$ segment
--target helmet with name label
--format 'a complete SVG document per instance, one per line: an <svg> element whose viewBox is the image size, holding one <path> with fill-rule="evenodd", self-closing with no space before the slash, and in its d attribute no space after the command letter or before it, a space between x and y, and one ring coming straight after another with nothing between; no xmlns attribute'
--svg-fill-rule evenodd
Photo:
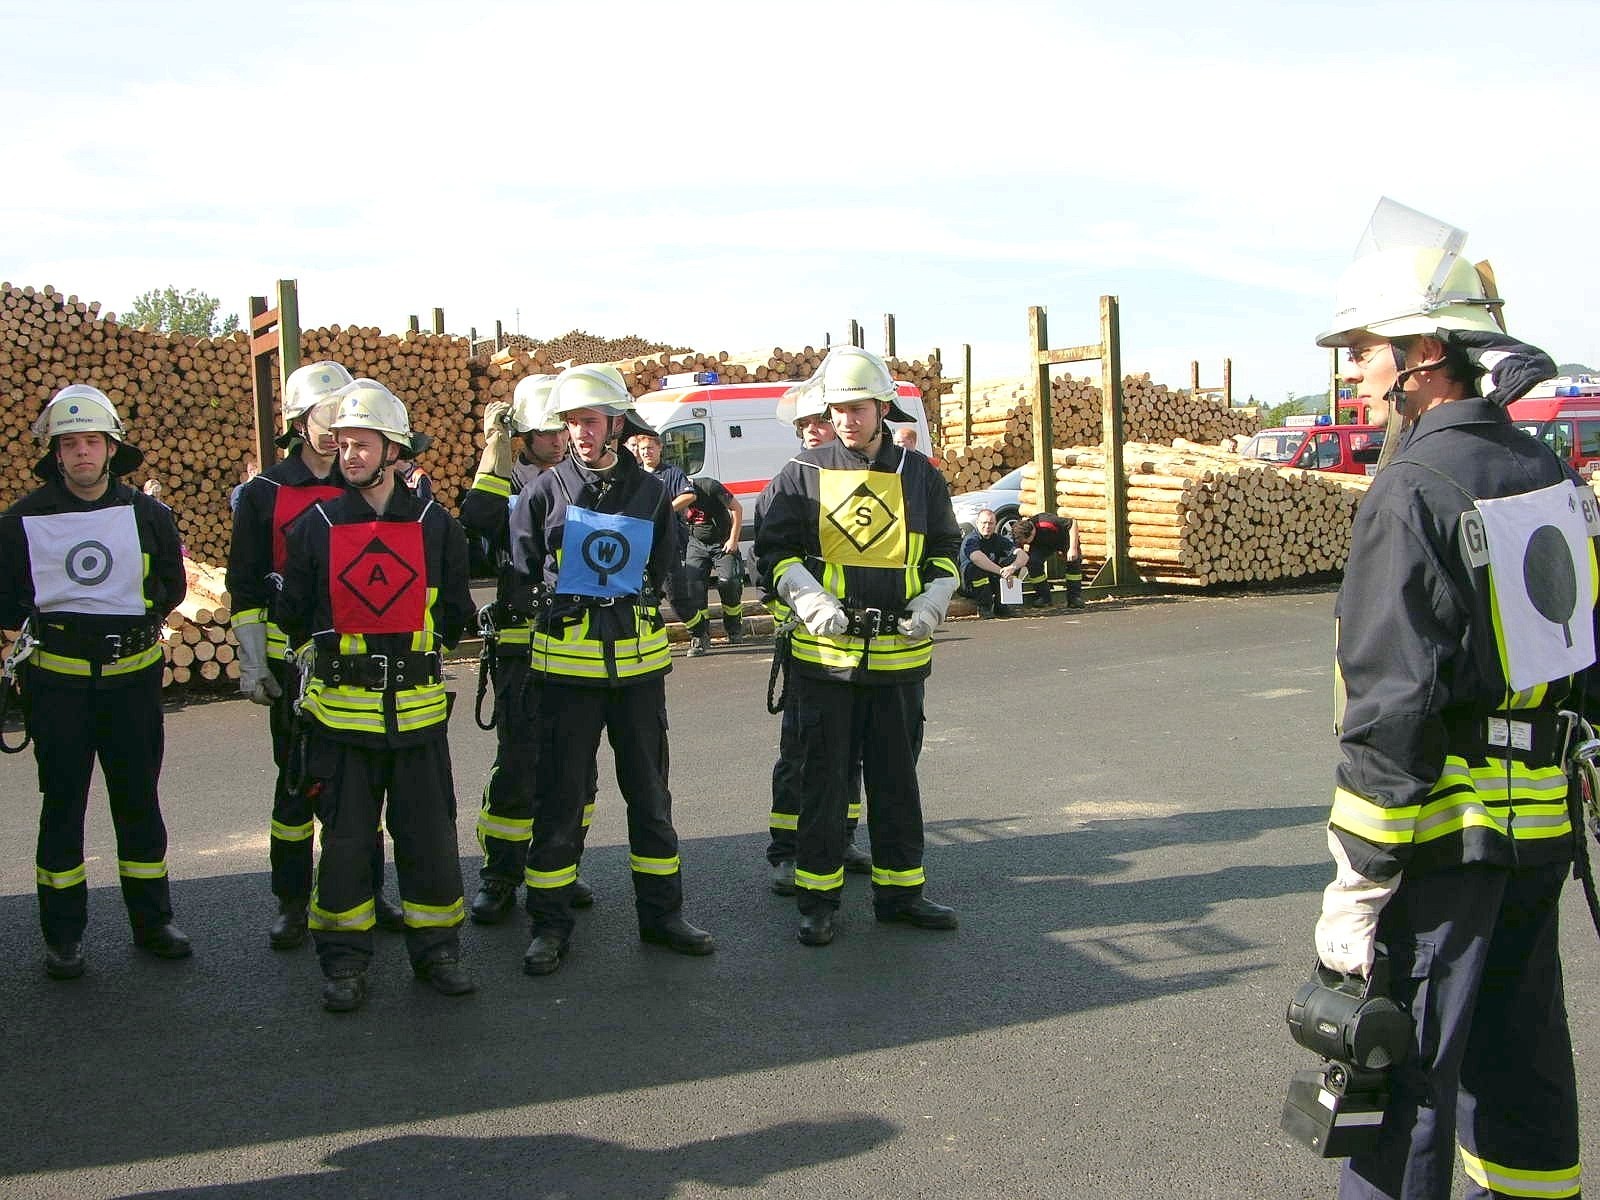
<svg viewBox="0 0 1600 1200"><path fill-rule="evenodd" d="M593 409L609 416L621 415L633 409L634 401L621 372L609 364L588 364L570 367L561 372L553 384L550 402L552 413L562 416L581 409Z"/></svg>
<svg viewBox="0 0 1600 1200"><path fill-rule="evenodd" d="M362 429L376 432L402 448L402 457L409 458L422 451L421 436L412 433L406 405L386 387L373 379L359 378L339 390L339 405L337 413L330 425L331 430Z"/></svg>
<svg viewBox="0 0 1600 1200"><path fill-rule="evenodd" d="M875 354L857 346L843 346L832 349L822 362L812 380L822 392L821 402L825 408L869 399L888 403L891 407L886 415L889 420L906 422L916 420L898 404L898 388L885 362Z"/></svg>
<svg viewBox="0 0 1600 1200"><path fill-rule="evenodd" d="M137 468L143 461L143 453L125 442L125 428L113 403L105 393L89 385L73 384L60 390L46 405L32 427L33 434L48 451L35 468L35 473L48 479L54 470L55 448L54 438L68 434L98 432L106 434L113 447L108 469L112 474L124 474Z"/></svg>

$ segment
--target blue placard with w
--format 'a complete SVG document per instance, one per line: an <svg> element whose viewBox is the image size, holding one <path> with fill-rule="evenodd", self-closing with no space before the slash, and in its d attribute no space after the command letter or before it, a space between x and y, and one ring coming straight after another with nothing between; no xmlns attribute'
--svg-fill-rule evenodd
<svg viewBox="0 0 1600 1200"><path fill-rule="evenodd" d="M565 512L561 562L555 589L560 594L600 597L623 597L637 595L642 589L645 568L649 558L653 540L653 524L648 520L616 514L603 514L577 507L568 507Z"/></svg>

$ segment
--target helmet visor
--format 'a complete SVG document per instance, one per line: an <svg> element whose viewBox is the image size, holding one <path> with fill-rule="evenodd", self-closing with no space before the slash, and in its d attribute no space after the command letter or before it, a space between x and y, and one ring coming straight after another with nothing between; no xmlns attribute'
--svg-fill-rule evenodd
<svg viewBox="0 0 1600 1200"><path fill-rule="evenodd" d="M335 394L318 401L305 414L307 440L314 451L320 454L331 453L337 441L331 426L340 409L339 397Z"/></svg>

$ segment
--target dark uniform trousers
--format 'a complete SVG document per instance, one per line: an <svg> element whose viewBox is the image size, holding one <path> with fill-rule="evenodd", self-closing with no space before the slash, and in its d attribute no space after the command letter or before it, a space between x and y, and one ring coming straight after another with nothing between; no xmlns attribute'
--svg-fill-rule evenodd
<svg viewBox="0 0 1600 1200"><path fill-rule="evenodd" d="M1411 1061L1396 1070L1377 1150L1348 1160L1338 1193L1343 1200L1448 1198L1458 1140L1469 1181L1466 1196L1577 1196L1579 1151L1577 1102L1558 946L1559 898L1566 865L1517 869L1472 865L1408 876L1380 914L1376 939L1390 950L1396 1000L1409 1007L1417 1026ZM1430 1097L1458 1094L1455 1107L1436 1107Z"/></svg>
<svg viewBox="0 0 1600 1200"><path fill-rule="evenodd" d="M889 909L922 893L923 823L916 767L924 720L924 682L872 686L824 680L792 672L788 683L798 729L798 771L802 800L796 842L798 906L802 914L840 905L852 748L859 747L873 865L875 906ZM833 886L820 889L803 885L805 876L838 880ZM884 877L899 877L900 882L882 883Z"/></svg>
<svg viewBox="0 0 1600 1200"><path fill-rule="evenodd" d="M1048 574L1048 561L1055 553L1045 554L1030 549L1025 587L1045 603L1050 600L1052 589ZM1082 596L1082 558L1074 559L1064 559L1063 580L1065 584L1069 603L1078 603Z"/></svg>
<svg viewBox="0 0 1600 1200"><path fill-rule="evenodd" d="M603 729L612 747L618 784L626 805L631 867L639 925L649 928L682 908L682 888L677 837L672 824L664 677L658 674L627 686L613 687L569 683L535 672L537 754L544 767L537 775L534 829L527 860L525 905L535 932L569 937L574 924L568 902L582 844L583 812Z"/></svg>
<svg viewBox="0 0 1600 1200"><path fill-rule="evenodd" d="M441 724L437 735L417 744L394 748L380 748L338 741L314 728L310 748L310 776L323 829L321 858L311 907L311 925L325 975L343 968L365 968L371 958L374 882L371 872L372 836L387 803L387 815L406 926L407 951L414 965L443 952L456 953L464 908L456 838L454 790L445 727Z"/></svg>
<svg viewBox="0 0 1600 1200"><path fill-rule="evenodd" d="M705 542L691 535L688 540L683 570L685 607L690 611L679 614L691 634L697 632L709 623L707 605L710 579L714 577L721 602L724 631L731 634L742 630L743 563L738 554L726 553L721 542Z"/></svg>
<svg viewBox="0 0 1600 1200"><path fill-rule="evenodd" d="M502 649L496 662L494 683L497 749L496 758L483 792L478 831L485 858L479 876L515 884L523 882L533 823L534 795L539 759L535 730L536 692L526 653L508 654ZM585 792L586 799L578 843L579 858L593 815L598 785L598 769L591 756Z"/></svg>
<svg viewBox="0 0 1600 1200"><path fill-rule="evenodd" d="M129 918L136 932L160 926L173 918L165 858L168 837L159 806L158 783L164 748L160 669L144 669L137 680L106 689L62 686L53 682L47 670L28 669L28 728L32 735L42 797L36 860L40 871L49 873L58 887L39 882L40 920L45 941L54 945L81 940L87 921L87 877L68 882L61 877L82 871L85 818L92 771L98 757L105 780L116 837L120 883Z"/></svg>
<svg viewBox="0 0 1600 1200"><path fill-rule="evenodd" d="M269 667L281 693L268 709L273 759L277 769L272 812L272 824L269 851L272 893L282 900L304 902L311 894L313 883L313 849L315 801L303 785L298 791L289 785L294 716L293 704L299 684L299 671L282 660L269 659ZM375 895L382 888L384 856L381 826L375 834L371 867Z"/></svg>
<svg viewBox="0 0 1600 1200"><path fill-rule="evenodd" d="M779 752L772 771L772 807L769 822L770 841L767 853L769 864L795 859L798 823L803 804L800 776L801 752L797 711L792 703L786 702L781 712ZM846 818L846 840L852 840L862 812L861 792L862 774L860 746L852 748L850 768L848 772Z"/></svg>
<svg viewBox="0 0 1600 1200"><path fill-rule="evenodd" d="M994 613L999 601L998 576L969 562L961 568L962 591L972 599L981 612ZM1033 582L1031 572L1031 558L1029 582ZM1045 579L1041 571L1040 579Z"/></svg>

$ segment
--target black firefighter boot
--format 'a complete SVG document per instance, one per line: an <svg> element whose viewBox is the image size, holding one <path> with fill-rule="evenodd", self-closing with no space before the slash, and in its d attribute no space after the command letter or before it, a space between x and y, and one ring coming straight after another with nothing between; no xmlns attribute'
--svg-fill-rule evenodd
<svg viewBox="0 0 1600 1200"><path fill-rule="evenodd" d="M305 941L308 931L308 900L304 898L280 898L278 914L269 928L269 943L273 949L282 950L297 948Z"/></svg>

